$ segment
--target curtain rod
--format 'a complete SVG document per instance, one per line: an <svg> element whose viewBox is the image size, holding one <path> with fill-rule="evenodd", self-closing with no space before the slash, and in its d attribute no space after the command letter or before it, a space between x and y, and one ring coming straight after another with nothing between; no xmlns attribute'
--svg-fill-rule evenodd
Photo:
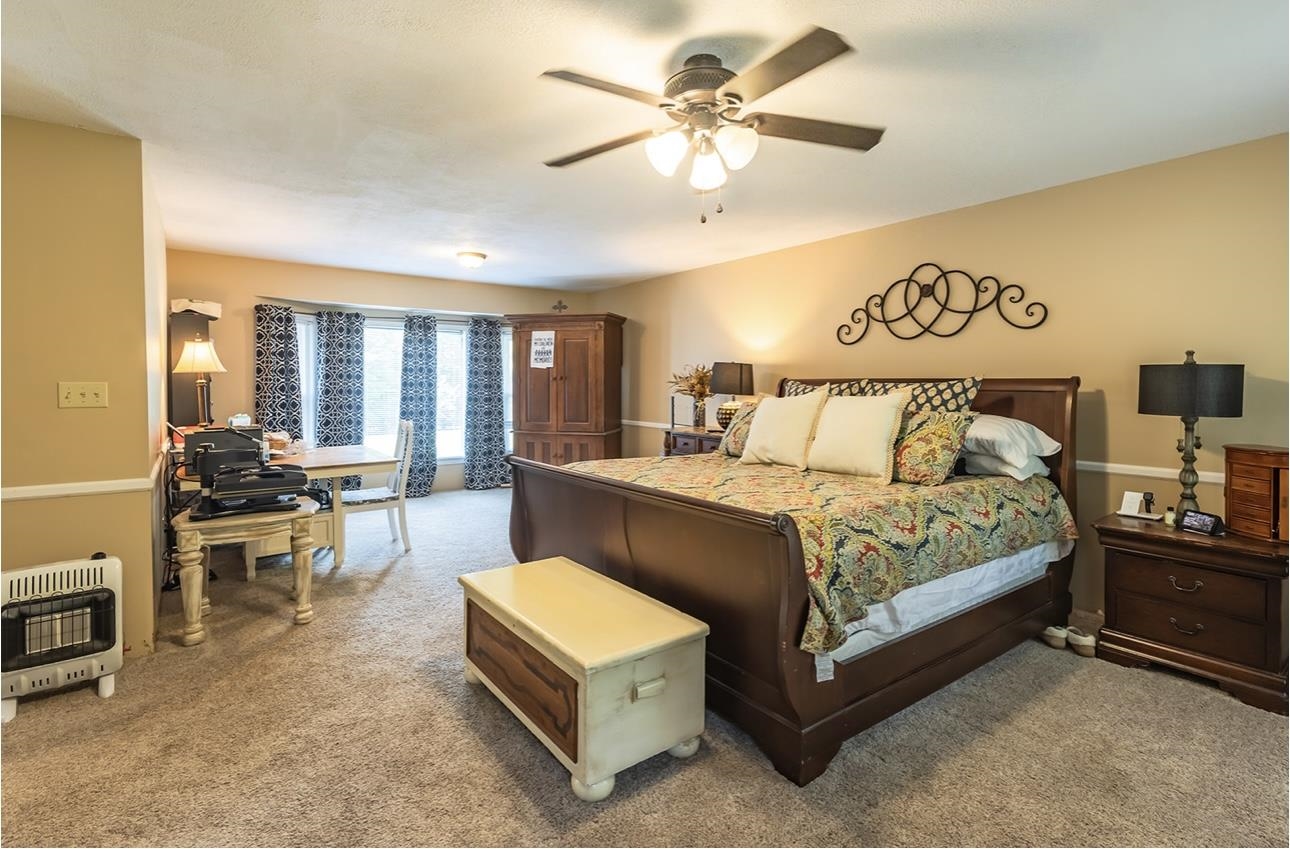
<svg viewBox="0 0 1290 849"><path fill-rule="evenodd" d="M320 303L265 296L257 296L260 300L285 305L291 308L294 314L305 315L317 315L317 311L325 311L333 307L340 307L347 311L360 313L369 318L383 318L392 319L401 318L407 315L430 315L449 323L466 323L472 318L483 318L505 322L502 314L424 309L383 307L333 303Z"/></svg>

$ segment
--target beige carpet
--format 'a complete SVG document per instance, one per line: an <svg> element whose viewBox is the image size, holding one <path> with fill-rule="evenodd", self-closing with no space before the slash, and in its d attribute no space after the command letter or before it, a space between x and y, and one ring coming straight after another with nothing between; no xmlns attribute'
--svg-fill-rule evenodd
<svg viewBox="0 0 1290 849"><path fill-rule="evenodd" d="M488 692L467 686L461 678L459 573L510 562L505 526L510 492L436 494L411 506L415 551L402 557L379 513L352 517L348 563L336 571L327 553L315 560L315 622L293 627L283 557L248 586L235 557L220 558L207 643L189 650L173 644L179 598L167 593L159 653L127 663L112 699L99 700L89 686L24 701L3 734L3 843L10 845L550 845L956 845L1287 845L1287 727L1285 718L1247 707L1207 685L1169 674L1122 668L1030 642L847 743L826 774L803 790L782 779L741 731L711 713L700 753L685 763L663 755L619 775L616 792L604 803L582 804L571 795L563 769Z"/></svg>

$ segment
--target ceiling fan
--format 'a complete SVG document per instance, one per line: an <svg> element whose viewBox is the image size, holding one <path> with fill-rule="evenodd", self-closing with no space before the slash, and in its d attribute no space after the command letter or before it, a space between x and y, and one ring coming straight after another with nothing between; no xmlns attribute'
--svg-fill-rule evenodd
<svg viewBox="0 0 1290 849"><path fill-rule="evenodd" d="M663 97L568 70L548 70L544 75L633 99L662 110L677 126L665 131L644 130L544 163L551 167L562 167L642 140L652 166L663 175L672 177L691 148L695 152L689 184L701 193L719 189L727 181L727 170L739 170L749 163L757 151L760 135L807 141L865 151L879 143L885 129L761 112L738 115L745 105L852 49L836 32L816 27L742 75L725 68L717 56L702 53L688 57L681 70L666 81Z"/></svg>

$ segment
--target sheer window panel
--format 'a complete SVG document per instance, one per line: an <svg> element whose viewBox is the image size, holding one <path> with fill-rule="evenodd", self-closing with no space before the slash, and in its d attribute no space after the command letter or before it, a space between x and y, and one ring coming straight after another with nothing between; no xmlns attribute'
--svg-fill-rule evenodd
<svg viewBox="0 0 1290 849"><path fill-rule="evenodd" d="M504 326L501 330L501 344L503 363L503 371L505 431L505 448L507 452L513 452L514 448L513 415L513 335L511 328Z"/></svg>
<svg viewBox="0 0 1290 849"><path fill-rule="evenodd" d="M441 324L437 331L437 454L440 460L464 459L465 399L466 395L465 328L461 326L445 326Z"/></svg>
<svg viewBox="0 0 1290 849"><path fill-rule="evenodd" d="M307 446L316 445L317 420L317 323L314 315L296 313L295 317L298 352L301 380L302 424L302 436Z"/></svg>
<svg viewBox="0 0 1290 849"><path fill-rule="evenodd" d="M364 444L383 453L393 454L396 445L400 407L402 367L403 323L401 319L367 318L364 328Z"/></svg>

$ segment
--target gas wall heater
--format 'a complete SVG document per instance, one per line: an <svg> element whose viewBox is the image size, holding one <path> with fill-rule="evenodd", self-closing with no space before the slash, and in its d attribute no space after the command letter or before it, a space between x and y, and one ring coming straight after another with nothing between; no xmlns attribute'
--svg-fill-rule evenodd
<svg viewBox="0 0 1290 849"><path fill-rule="evenodd" d="M54 563L3 573L3 596L0 610L2 667L0 686L3 696L2 718L6 723L16 715L18 696L97 678L98 696L105 698L114 693L114 674L123 664L121 607L122 567L119 558L98 556L90 559Z"/></svg>

